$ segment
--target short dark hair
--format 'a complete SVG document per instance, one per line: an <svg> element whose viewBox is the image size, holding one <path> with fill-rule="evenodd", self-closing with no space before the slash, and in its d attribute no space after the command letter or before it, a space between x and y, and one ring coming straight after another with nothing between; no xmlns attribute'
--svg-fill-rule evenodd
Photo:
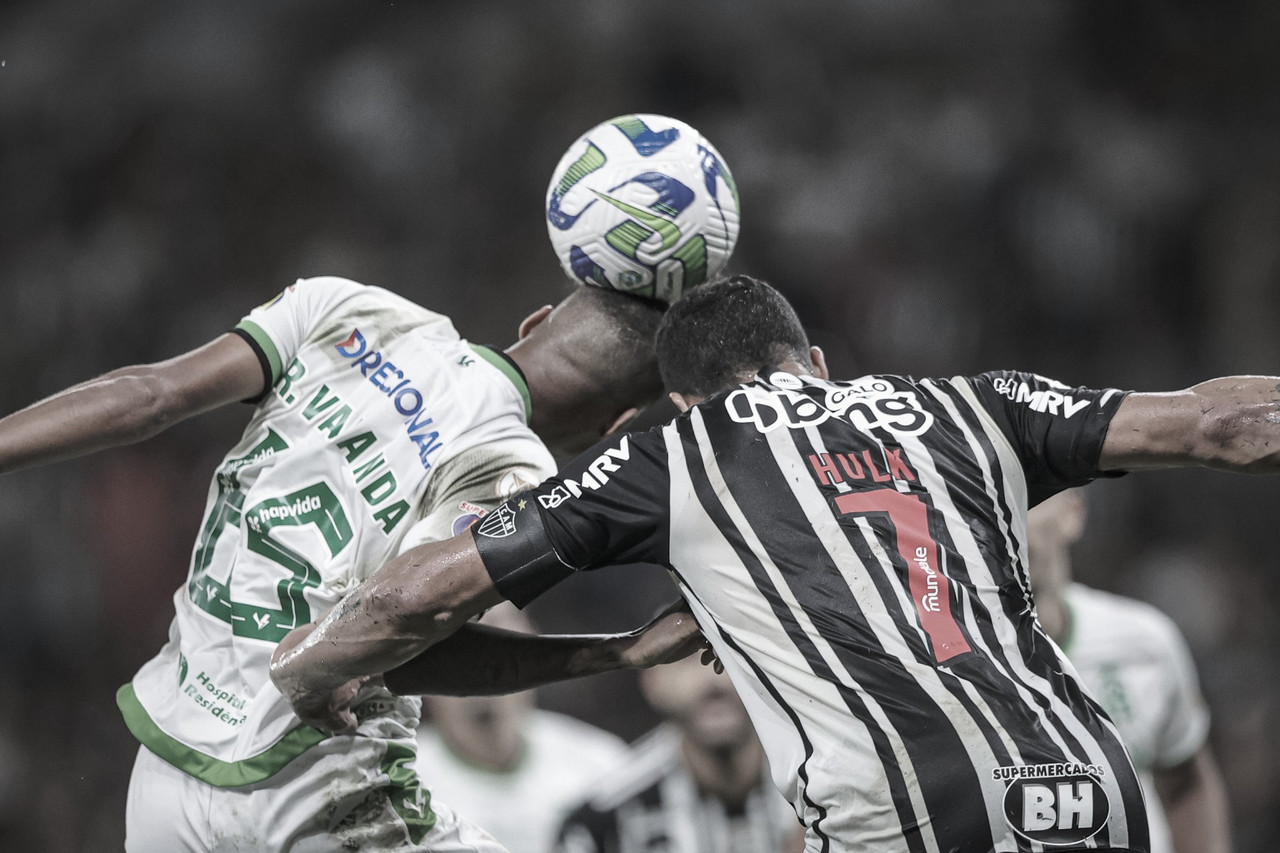
<svg viewBox="0 0 1280 853"><path fill-rule="evenodd" d="M642 407L660 396L662 387L654 352L655 334L666 307L663 303L593 286L579 286L561 306L565 324L574 327L572 332L565 330L560 333L573 342L569 357L580 369L576 383L582 392L598 402L621 409L633 405Z"/></svg>
<svg viewBox="0 0 1280 853"><path fill-rule="evenodd" d="M808 338L793 308L779 292L764 282L742 274L697 287L689 291L666 312L657 330L657 357L666 389L687 395L707 397L738 384L744 376L791 360L811 368Z"/></svg>

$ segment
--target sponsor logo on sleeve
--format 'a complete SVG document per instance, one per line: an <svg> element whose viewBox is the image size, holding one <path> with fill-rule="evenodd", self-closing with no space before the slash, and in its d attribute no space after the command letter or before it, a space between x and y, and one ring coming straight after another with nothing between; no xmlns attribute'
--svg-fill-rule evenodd
<svg viewBox="0 0 1280 853"><path fill-rule="evenodd" d="M504 503L483 519L477 529L478 534L490 538L504 538L516 533L515 513Z"/></svg>
<svg viewBox="0 0 1280 853"><path fill-rule="evenodd" d="M559 506L572 497L565 486L561 485L557 485L550 493L539 496L539 502L542 507L546 509L554 509Z"/></svg>
<svg viewBox="0 0 1280 853"><path fill-rule="evenodd" d="M1036 376L1038 381L1049 387L1033 390L1027 382L1005 377L996 378L992 384L996 391L1015 403L1025 404L1031 411L1070 418L1090 404L1089 399L1077 400L1070 394L1064 392L1070 389L1066 385L1044 377Z"/></svg>
<svg viewBox="0 0 1280 853"><path fill-rule="evenodd" d="M477 521L487 515L487 511L483 508L463 500L458 506L462 513L454 519L451 528L452 535L457 536Z"/></svg>
<svg viewBox="0 0 1280 853"><path fill-rule="evenodd" d="M629 460L629 438L624 435L617 448L608 449L589 464L581 476L577 479L565 478L548 493L539 496L539 503L543 508L554 509L569 499L580 497L585 490L598 490L610 481L610 475L620 470L623 463Z"/></svg>
<svg viewBox="0 0 1280 853"><path fill-rule="evenodd" d="M1079 844L1094 836L1106 826L1110 816L1110 805L1106 790L1099 779L1106 773L1101 766L1068 763L1037 765L1001 766L993 770L994 779L1008 783L1003 802L1003 811L1007 823L1019 836L1046 846L1062 846Z"/></svg>

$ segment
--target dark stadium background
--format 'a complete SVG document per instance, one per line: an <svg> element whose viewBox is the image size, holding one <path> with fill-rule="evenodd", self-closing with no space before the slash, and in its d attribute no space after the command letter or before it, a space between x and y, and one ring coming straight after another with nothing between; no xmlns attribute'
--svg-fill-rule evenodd
<svg viewBox="0 0 1280 853"><path fill-rule="evenodd" d="M170 356L207 340L299 276L334 273L391 288L449 315L470 339L506 344L526 311L557 298L565 285L546 239L541 202L550 171L567 143L596 122L629 111L673 113L701 128L728 160L740 184L745 223L731 269L763 276L788 292L841 377L879 370L930 376L1017 366L1074 383L1169 391L1224 372L1280 373L1280 5L1259 0L958 3L734 0L719 2L273 2L165 3L152 0L10 0L0 11L0 410L6 412L116 365ZM135 747L114 709L114 691L162 642L215 463L240 429L244 410L203 417L145 445L0 480L0 849L54 852L119 850L126 783ZM1240 852L1268 853L1280 828L1278 481L1182 472L1134 477L1093 487L1093 524L1078 563L1084 580L1158 603L1178 621L1192 645L1214 716L1213 740L1231 790ZM636 624L667 594L665 577L650 570L613 571L565 585L533 610L545 628L603 630ZM632 738L652 724L626 675L545 691L543 701Z"/></svg>

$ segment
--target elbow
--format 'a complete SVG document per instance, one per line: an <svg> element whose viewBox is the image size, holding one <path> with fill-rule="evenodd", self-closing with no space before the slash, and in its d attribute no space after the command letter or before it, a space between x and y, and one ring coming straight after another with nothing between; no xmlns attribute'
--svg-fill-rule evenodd
<svg viewBox="0 0 1280 853"><path fill-rule="evenodd" d="M367 590L363 606L374 625L380 625L389 636L433 644L452 634L468 617L458 608L443 598L426 594L410 585L398 584Z"/></svg>
<svg viewBox="0 0 1280 853"><path fill-rule="evenodd" d="M152 435L159 433L181 420L186 410L187 402L174 382L159 376L151 376L145 381L144 394L145 406L143 410L145 415L145 428Z"/></svg>
<svg viewBox="0 0 1280 853"><path fill-rule="evenodd" d="M1243 406L1215 408L1203 413L1201 421L1201 450L1198 455L1206 466L1244 473L1267 473L1280 471L1280 413L1270 403Z"/></svg>
<svg viewBox="0 0 1280 853"><path fill-rule="evenodd" d="M177 384L155 371L145 368L126 368L104 377L121 386L120 398L128 401L122 426L123 438L126 442L140 441L158 434L180 420L185 407L185 401Z"/></svg>

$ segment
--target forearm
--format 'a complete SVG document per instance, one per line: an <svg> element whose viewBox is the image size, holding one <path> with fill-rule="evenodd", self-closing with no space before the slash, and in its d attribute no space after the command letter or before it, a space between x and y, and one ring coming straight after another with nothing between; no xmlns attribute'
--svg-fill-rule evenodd
<svg viewBox="0 0 1280 853"><path fill-rule="evenodd" d="M1239 376L1212 380L1193 387L1203 409L1204 435L1207 451L1204 462L1207 466L1240 472L1265 474L1280 472L1280 377L1262 376Z"/></svg>
<svg viewBox="0 0 1280 853"><path fill-rule="evenodd" d="M629 666L625 653L627 641L635 635L531 635L468 623L447 639L431 647L408 662L384 674L386 686L397 694L427 694L458 696L495 695L522 691L557 681L621 669Z"/></svg>
<svg viewBox="0 0 1280 853"><path fill-rule="evenodd" d="M1122 403L1108 429L1098 465L1105 471L1197 466L1244 473L1280 473L1280 376L1233 376L1210 380L1179 392L1130 394Z"/></svg>
<svg viewBox="0 0 1280 853"><path fill-rule="evenodd" d="M163 430L168 424L163 395L157 381L139 368L126 368L77 385L0 420L0 472L72 458L99 450L140 441Z"/></svg>
<svg viewBox="0 0 1280 853"><path fill-rule="evenodd" d="M226 334L201 347L164 362L122 368L70 388L0 420L0 472L72 458L106 448L133 443L151 437L179 421L230 402L254 396L263 389L263 372L256 356L248 344L234 334Z"/></svg>
<svg viewBox="0 0 1280 853"><path fill-rule="evenodd" d="M278 656L272 665L272 678L284 692L333 688L351 679L388 672L405 663L452 634L476 614L501 600L480 563L468 535L454 540L420 546L389 562L336 606L300 644Z"/></svg>
<svg viewBox="0 0 1280 853"><path fill-rule="evenodd" d="M1177 853L1228 853L1231 849L1230 814L1224 785L1216 764L1205 749L1182 766L1156 774L1157 787Z"/></svg>

